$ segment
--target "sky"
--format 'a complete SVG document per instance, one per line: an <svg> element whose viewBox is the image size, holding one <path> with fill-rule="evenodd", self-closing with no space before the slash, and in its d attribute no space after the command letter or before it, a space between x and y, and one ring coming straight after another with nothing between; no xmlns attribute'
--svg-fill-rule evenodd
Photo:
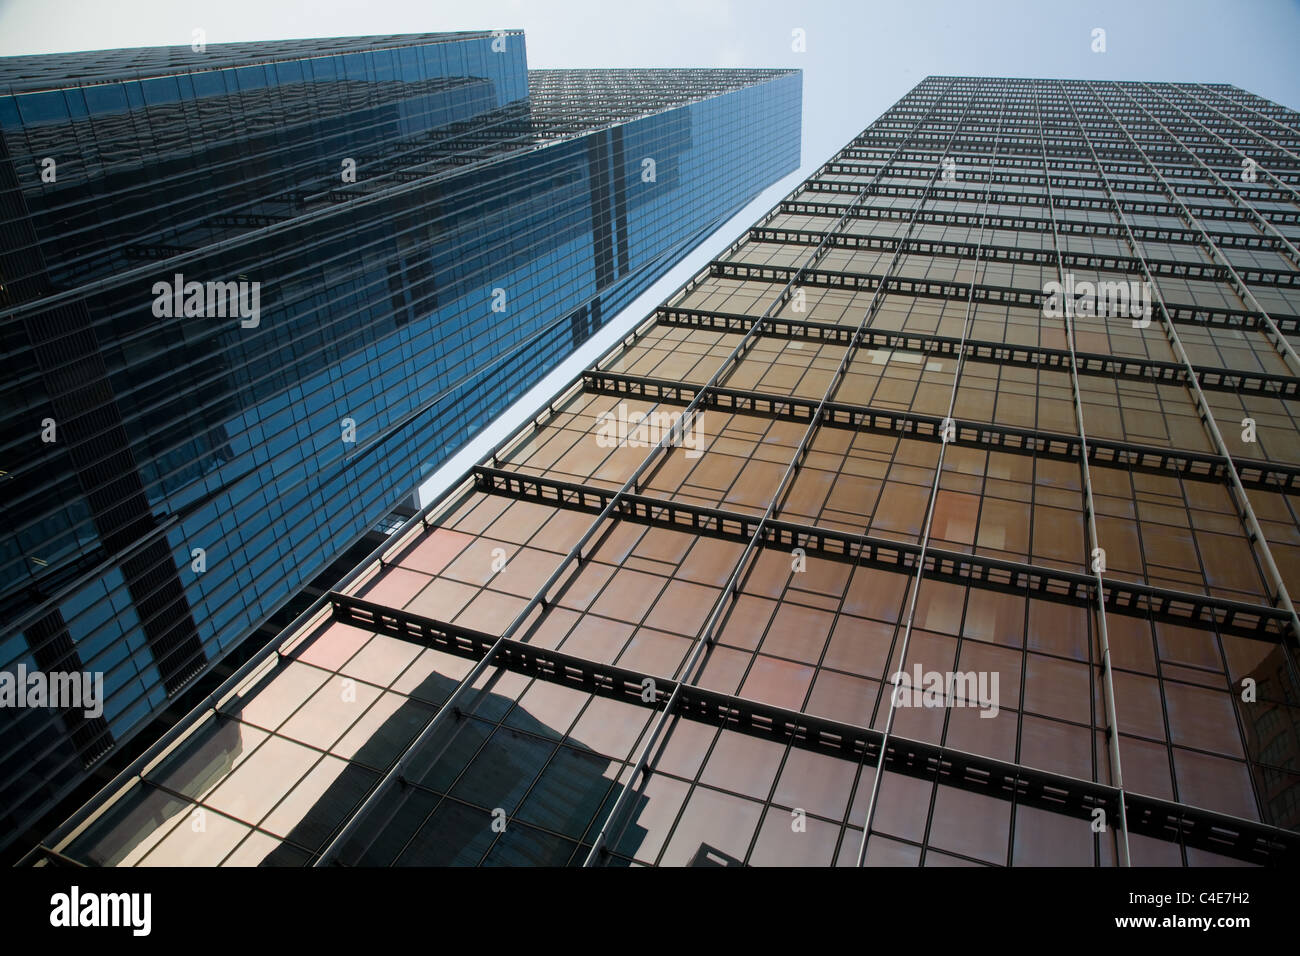
<svg viewBox="0 0 1300 956"><path fill-rule="evenodd" d="M1020 2L828 0L730 0L324 0L0 0L0 56L154 45L190 45L194 28L204 29L207 43L396 33L523 28L531 68L660 67L798 67L804 71L802 167L761 194L429 478L421 488L425 502L524 422L535 408L605 350L841 147L928 74L1229 83L1300 110L1300 2L1296 0L1066 2ZM1105 30L1105 51L1093 52L1096 28ZM802 29L806 48L798 53L791 38Z"/></svg>

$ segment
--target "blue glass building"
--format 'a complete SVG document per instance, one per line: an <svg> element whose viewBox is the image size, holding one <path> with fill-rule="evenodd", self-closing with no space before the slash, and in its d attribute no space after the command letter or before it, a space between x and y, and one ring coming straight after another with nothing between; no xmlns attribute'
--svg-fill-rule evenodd
<svg viewBox="0 0 1300 956"><path fill-rule="evenodd" d="M801 76L790 70L527 71L523 33L502 31L97 52L0 60L0 323L5 372L0 410L4 534L0 535L0 670L103 673L103 711L0 708L0 844L9 843L90 775L96 766L377 522L438 465L757 193L798 166Z"/></svg>

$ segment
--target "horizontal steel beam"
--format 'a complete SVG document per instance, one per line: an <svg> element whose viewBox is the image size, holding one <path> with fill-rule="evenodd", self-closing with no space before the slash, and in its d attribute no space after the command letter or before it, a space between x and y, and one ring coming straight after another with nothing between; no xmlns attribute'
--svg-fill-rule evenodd
<svg viewBox="0 0 1300 956"><path fill-rule="evenodd" d="M964 302L970 297L975 301L1042 311L1044 295L1042 291L968 282L921 279L897 276L884 279L887 293ZM1166 303L1170 320L1180 324L1255 329L1264 325L1261 313L1251 310ZM717 278L787 284L797 270L790 267L732 261L716 260L710 263L710 274ZM806 269L799 277L799 285L874 292L883 280L877 275L819 269ZM1282 332L1292 333L1300 330L1300 315L1273 315L1272 320ZM1077 316L1084 321L1099 317Z"/></svg>
<svg viewBox="0 0 1300 956"><path fill-rule="evenodd" d="M967 360L1001 365L1068 370L1073 362L1081 374L1137 381L1184 384L1189 378L1183 363L1076 351L1072 356L1070 350L968 339L907 331L866 328L861 335L861 348L886 349L956 357L962 354ZM1203 389L1286 399L1300 397L1300 378L1285 375L1196 366L1196 379ZM692 309L663 305L654 314L663 325L736 333L746 333L759 319L746 314ZM853 337L854 327L781 316L767 319L759 333L762 337L808 340L846 346Z"/></svg>
<svg viewBox="0 0 1300 956"><path fill-rule="evenodd" d="M982 219L989 229L1042 233L1051 231L1051 218L1016 214L967 212L950 210L921 210L916 217L916 222L927 225L978 227ZM1180 226L1154 226L1133 224L1135 237L1145 242L1200 245L1204 242L1199 232ZM1232 233L1210 232L1213 241L1221 247L1274 251L1285 251L1285 245L1275 237L1257 233ZM1056 225L1060 234L1124 238L1124 230L1117 222L1058 219ZM779 205L779 212L787 214L837 219L848 209L848 204L799 200L784 200ZM850 218L862 220L897 220L906 218L909 210L890 206L864 206L853 211Z"/></svg>
<svg viewBox="0 0 1300 956"><path fill-rule="evenodd" d="M987 151L973 150L963 154L985 166L991 164L998 169L1015 170L1010 175L1033 176L1043 167L1042 159L1022 156L1005 156ZM1075 158L1049 157L1047 167L1053 174L1053 182L1074 178L1063 174L1077 173L1095 174L1096 167L1087 150L1074 154ZM1101 165L1118 176L1146 175L1150 167L1144 162L1132 160L1129 150L1111 151ZM877 163L890 157L890 151L876 145L850 145L836 153L836 161L862 161ZM1201 179L1201 170L1196 166L1166 159L1157 165L1167 177L1194 184ZM936 150L904 148L897 153L897 164L911 163L932 168L937 161ZM1226 172L1240 173L1240 164L1229 162L1220 167ZM1300 173L1300 168L1292 163L1288 172ZM1064 122L1073 123L1073 116L1066 114ZM1272 170L1273 165L1265 163Z"/></svg>
<svg viewBox="0 0 1300 956"><path fill-rule="evenodd" d="M990 200L1000 206L1040 207L1066 210L1105 211L1112 209L1111 199L1085 196L1055 195L1050 199L1044 194L1026 192L1000 191ZM814 176L803 183L800 188L806 192L835 194L859 192L859 187L855 181L825 179ZM1175 216L1177 212L1174 206L1162 201L1118 200L1123 211L1132 215ZM1198 219L1249 222L1252 217L1247 211L1225 206L1196 206L1191 209ZM955 187L935 189L932 198L941 201L979 203L982 191ZM884 183L876 188L875 195L900 198L920 198L923 187ZM1300 223L1300 212L1280 212L1271 217L1275 224L1290 225Z"/></svg>
<svg viewBox="0 0 1300 956"><path fill-rule="evenodd" d="M871 176L884 168L882 164L851 155L856 150L845 150L819 167L815 175ZM1062 175L1053 175L1051 184L1054 188L1103 191L1102 180L1093 172L1073 168ZM1044 186L1045 178L1041 173L1027 172L1021 167L1003 167L991 177L994 183L1005 186L1031 186L1036 190ZM894 179L926 179L933 172L934 162L920 161L908 166L905 161L890 164L887 174ZM1265 182L1250 184L1252 199L1290 203L1294 198L1288 191ZM1209 197L1221 196L1221 190L1215 185L1187 176L1180 192L1190 195ZM1161 186L1149 180L1125 179L1122 184L1125 193L1162 193ZM985 159L971 163L963 178L971 182L987 178L988 163ZM1235 176L1240 173L1240 164L1221 168L1222 175ZM1184 167L1192 172L1199 173L1198 167Z"/></svg>
<svg viewBox="0 0 1300 956"><path fill-rule="evenodd" d="M1110 578L1106 583L1105 606L1108 611L1245 636L1282 643L1290 632L1290 617L1281 609ZM1080 606L1095 603L1096 578L1089 574L928 547L924 556L924 577ZM827 559L863 564L893 572L914 575L921 556L920 545L851 532L816 527L771 518L762 524L758 544L788 553L797 547ZM746 543L760 530L760 517L637 494L625 494L612 514L628 521ZM601 513L615 493L607 489L478 465L473 471L476 490L589 513Z"/></svg>
<svg viewBox="0 0 1300 956"><path fill-rule="evenodd" d="M905 254L968 260L979 258L1004 262L1023 263L1047 267L1056 265L1057 253L1051 249L973 243L912 237L903 242ZM752 243L806 246L819 244L825 239L831 247L892 253L900 244L899 237L850 233L840 233L827 237L815 231L754 226L746 234ZM1133 256L1063 251L1060 257L1064 268L1129 275L1143 275L1143 260ZM1196 263L1171 260L1147 259L1145 265L1153 275L1208 282L1227 282L1231 275L1225 266L1209 262ZM1243 280L1253 284L1280 287L1300 286L1300 272L1242 266L1233 268Z"/></svg>

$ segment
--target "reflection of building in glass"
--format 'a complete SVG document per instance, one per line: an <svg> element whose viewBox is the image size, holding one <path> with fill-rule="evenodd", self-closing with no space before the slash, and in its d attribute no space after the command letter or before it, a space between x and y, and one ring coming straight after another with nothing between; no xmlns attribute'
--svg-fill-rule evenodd
<svg viewBox="0 0 1300 956"><path fill-rule="evenodd" d="M305 647L296 664L268 671L207 727L181 744L145 776L146 781L70 844L69 855L99 865L215 864L231 853L230 865L301 865L309 861L376 780L376 773L431 715L430 703L447 699L457 681L434 670L411 682L404 700L390 692L370 710L367 690L347 701L345 674L367 672L360 660L327 680L275 737L258 730L287 711L285 693L322 663L349 629L336 626ZM580 832L614 786L612 761L575 740L560 748L554 743L564 731L537 719L512 699L485 688L475 703L481 717L454 722L413 761L407 784L393 792L371 827L348 847L348 860L359 865L447 865L485 862L493 865L564 864L574 844L552 835ZM322 743L364 712L364 722L330 749L349 758L321 763L263 823L282 840L237 824L227 813L246 811L260 798L269 806L281 767L293 765L308 742ZM492 829L491 813L474 805L477 793L496 795L497 786L532 778L539 758L550 751L549 765L541 780L529 789L520 816L529 823L512 821L501 835ZM368 643L370 661L404 653L391 638L378 637ZM442 768L473 764L459 775ZM261 765L237 778L236 767ZM489 715L502 722L495 733Z"/></svg>
<svg viewBox="0 0 1300 956"><path fill-rule="evenodd" d="M1295 418L1300 372L1287 337L1300 323L1295 195L1296 114L1230 86L930 77L812 175L375 556L338 585L307 622L284 633L296 662L365 677L381 647L443 675L442 692L324 838L294 847L303 863L491 862L502 845L549 848L513 861L605 865L1188 865L1295 862L1300 846L1295 809L1296 618L1288 595L1300 569ZM1150 283L1151 317L1043 315L1044 292L1076 281ZM621 404L620 416L700 411L704 453L695 458L666 434L654 449L602 441L598 423ZM912 672L998 676L996 711L965 698L896 707L892 675ZM243 863L286 833L272 808L219 806L239 767L204 801L242 825L203 862ZM327 675L285 673L259 718L281 738ZM77 829L111 819L99 801L51 834L35 860L93 856ZM263 803L308 803L314 763L279 779ZM375 671L369 682L393 694L423 678L417 672ZM529 803L540 793L563 793L575 812L547 816ZM572 740L602 756L587 774L570 770ZM124 775L112 791L139 800L144 787ZM1259 167L1255 181L1236 176L1245 148ZM349 761L350 747L331 744L314 759ZM331 635L299 652L305 631L328 626ZM538 723L513 730L517 710Z"/></svg>
<svg viewBox="0 0 1300 956"><path fill-rule="evenodd" d="M1253 768L1256 790L1268 816L1278 826L1293 830L1300 829L1300 710L1289 668L1291 659L1282 645L1269 648L1258 665L1244 675L1256 684L1257 704L1240 708L1247 749L1254 758Z"/></svg>
<svg viewBox="0 0 1300 956"><path fill-rule="evenodd" d="M528 72L522 33L508 31L97 52L0 60L0 315L7 330L2 434L6 526L0 556L0 667L104 671L107 703L103 717L7 711L0 765L0 844L8 843L87 777L87 771L239 643L414 489L419 481L739 208L799 162L800 74L787 70L621 70Z"/></svg>

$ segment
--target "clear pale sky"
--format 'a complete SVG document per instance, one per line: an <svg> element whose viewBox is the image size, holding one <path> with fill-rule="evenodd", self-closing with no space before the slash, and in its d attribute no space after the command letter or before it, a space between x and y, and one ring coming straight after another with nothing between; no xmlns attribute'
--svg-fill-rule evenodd
<svg viewBox="0 0 1300 956"><path fill-rule="evenodd" d="M1300 110L1300 3L1294 0L1066 2L1059 0L989 3L933 0L806 2L696 0L281 0L0 0L0 56L151 45L189 45L194 28L205 29L207 42L508 28L525 29L529 66L559 68L665 66L795 66L804 70L802 168L761 195L520 401L424 484L426 495L462 472L528 416L530 411L600 353L833 153L928 74L947 74L1230 83ZM793 52L791 38L796 27L806 32L806 53ZM1092 30L1106 30L1106 52L1092 52Z"/></svg>

